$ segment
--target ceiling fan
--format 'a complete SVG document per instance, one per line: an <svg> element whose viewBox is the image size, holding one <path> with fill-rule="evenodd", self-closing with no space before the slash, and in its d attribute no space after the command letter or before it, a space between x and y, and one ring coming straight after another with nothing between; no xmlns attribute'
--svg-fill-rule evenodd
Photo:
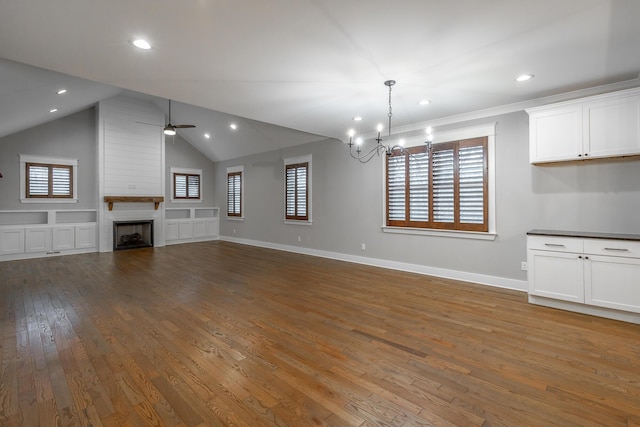
<svg viewBox="0 0 640 427"><path fill-rule="evenodd" d="M163 130L163 134L170 136L175 136L176 134L176 129L189 128L194 128L197 126L190 124L181 124L173 125L171 122L171 101L169 98L169 119Z"/></svg>

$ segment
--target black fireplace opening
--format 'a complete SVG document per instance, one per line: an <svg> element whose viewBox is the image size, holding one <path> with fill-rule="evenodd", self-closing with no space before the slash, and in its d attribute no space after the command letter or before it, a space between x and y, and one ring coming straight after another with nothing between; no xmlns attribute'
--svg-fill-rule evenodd
<svg viewBox="0 0 640 427"><path fill-rule="evenodd" d="M131 221L113 221L113 249L118 250L131 249L147 247L153 247L153 220L135 220Z"/></svg>

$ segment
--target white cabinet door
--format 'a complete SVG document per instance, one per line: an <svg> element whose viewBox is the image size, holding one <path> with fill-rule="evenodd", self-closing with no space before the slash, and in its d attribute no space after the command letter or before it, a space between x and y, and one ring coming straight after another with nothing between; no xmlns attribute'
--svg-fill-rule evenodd
<svg viewBox="0 0 640 427"><path fill-rule="evenodd" d="M195 238L198 238L207 237L207 233L206 220L195 220L193 223L193 234Z"/></svg>
<svg viewBox="0 0 640 427"><path fill-rule="evenodd" d="M25 252L30 253L43 252L47 252L51 251L51 227L46 227L42 228L25 228Z"/></svg>
<svg viewBox="0 0 640 427"><path fill-rule="evenodd" d="M640 153L640 95L626 97L606 99L585 103L583 108L584 114L584 136L585 156L592 157L605 157L636 154Z"/></svg>
<svg viewBox="0 0 640 427"><path fill-rule="evenodd" d="M96 246L96 229L95 225L79 225L75 227L75 249L88 248L92 248Z"/></svg>
<svg viewBox="0 0 640 427"><path fill-rule="evenodd" d="M75 227L71 226L63 226L61 227L57 226L53 228L53 238L52 249L55 251L75 249Z"/></svg>
<svg viewBox="0 0 640 427"><path fill-rule="evenodd" d="M25 228L16 228L14 229L4 229L0 230L0 255L20 254L25 252Z"/></svg>
<svg viewBox="0 0 640 427"><path fill-rule="evenodd" d="M207 237L218 237L219 232L218 221L217 219L211 219L206 221L206 232Z"/></svg>
<svg viewBox="0 0 640 427"><path fill-rule="evenodd" d="M615 257L592 255L587 255L585 261L585 302L589 304L616 309L640 313L640 259L635 258Z"/></svg>
<svg viewBox="0 0 640 427"><path fill-rule="evenodd" d="M169 241L173 240L177 240L179 237L179 231L178 222L176 221L166 221L165 229L166 231L165 240Z"/></svg>
<svg viewBox="0 0 640 427"><path fill-rule="evenodd" d="M179 222L179 231L178 233L179 239L192 239L193 237L193 221L182 221L184 222Z"/></svg>
<svg viewBox="0 0 640 427"><path fill-rule="evenodd" d="M582 159L583 148L582 106L578 104L546 109L530 112L530 162L535 163Z"/></svg>
<svg viewBox="0 0 640 427"><path fill-rule="evenodd" d="M584 303L584 284L583 261L582 255L572 253L530 250L529 249L528 254L529 294L534 295L569 301L575 302Z"/></svg>

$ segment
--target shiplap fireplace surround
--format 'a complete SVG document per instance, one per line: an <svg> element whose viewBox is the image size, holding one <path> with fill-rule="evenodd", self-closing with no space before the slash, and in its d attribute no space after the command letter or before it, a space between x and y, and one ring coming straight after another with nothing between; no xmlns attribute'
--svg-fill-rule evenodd
<svg viewBox="0 0 640 427"><path fill-rule="evenodd" d="M97 216L100 252L111 252L114 247L113 234L114 222L141 221L153 221L153 238L154 246L161 246L165 245L163 211L159 208L164 201L165 181L164 137L162 133L163 113L153 105L139 99L120 95L100 102L96 111L97 116L98 162L98 184L100 205Z"/></svg>

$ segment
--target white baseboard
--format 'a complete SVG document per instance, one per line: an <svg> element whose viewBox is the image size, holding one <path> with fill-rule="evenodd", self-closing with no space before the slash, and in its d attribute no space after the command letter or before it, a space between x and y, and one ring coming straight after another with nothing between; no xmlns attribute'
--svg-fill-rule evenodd
<svg viewBox="0 0 640 427"><path fill-rule="evenodd" d="M297 253L361 264L444 278L457 280L525 292L527 291L528 285L526 281L453 270L439 268L374 258L351 255L342 253L325 251L295 246L278 244L267 242L224 236L220 236L220 240L241 244Z"/></svg>

